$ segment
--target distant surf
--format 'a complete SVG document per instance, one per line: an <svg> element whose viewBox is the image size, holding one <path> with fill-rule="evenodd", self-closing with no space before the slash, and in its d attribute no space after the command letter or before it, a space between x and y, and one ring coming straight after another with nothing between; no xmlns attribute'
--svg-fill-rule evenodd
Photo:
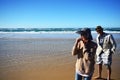
<svg viewBox="0 0 120 80"><path fill-rule="evenodd" d="M80 36L74 33L76 32L76 31L82 28L0 28L0 38L75 38ZM112 36L119 37L120 37L120 28L104 28L104 31L110 33L114 35ZM95 38L97 35L95 29L96 28L91 28L92 34L93 34L93 38Z"/></svg>
<svg viewBox="0 0 120 80"><path fill-rule="evenodd" d="M73 33L82 28L0 28L0 33L7 33L11 32L14 33L12 32L19 33ZM120 33L120 28L104 28L104 31L111 33ZM91 30L94 34L95 31L95 28L91 28Z"/></svg>

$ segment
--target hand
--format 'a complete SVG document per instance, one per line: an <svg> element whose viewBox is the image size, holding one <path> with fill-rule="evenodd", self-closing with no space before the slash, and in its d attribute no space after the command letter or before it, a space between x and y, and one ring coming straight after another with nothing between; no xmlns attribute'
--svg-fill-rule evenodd
<svg viewBox="0 0 120 80"><path fill-rule="evenodd" d="M76 48L78 45L78 44L82 39L81 38L77 38L75 44L74 44Z"/></svg>
<svg viewBox="0 0 120 80"><path fill-rule="evenodd" d="M81 41L82 39L81 38L77 38L76 41L77 43Z"/></svg>

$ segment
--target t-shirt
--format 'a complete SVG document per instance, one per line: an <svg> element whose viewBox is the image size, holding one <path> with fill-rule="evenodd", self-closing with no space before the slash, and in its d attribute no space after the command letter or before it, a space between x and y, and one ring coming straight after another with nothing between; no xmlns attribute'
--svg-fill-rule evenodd
<svg viewBox="0 0 120 80"><path fill-rule="evenodd" d="M99 43L102 48L103 46L105 34L102 35L100 35L98 39L99 39Z"/></svg>

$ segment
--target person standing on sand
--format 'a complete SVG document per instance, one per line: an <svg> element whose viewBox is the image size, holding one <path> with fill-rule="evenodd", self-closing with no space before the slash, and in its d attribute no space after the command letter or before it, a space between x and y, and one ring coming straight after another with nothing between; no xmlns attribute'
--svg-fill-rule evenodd
<svg viewBox="0 0 120 80"><path fill-rule="evenodd" d="M110 80L111 78L111 70L112 58L112 54L115 53L116 45L115 41L114 40L113 36L107 33L103 32L103 28L101 26L97 26L96 29L96 33L97 31L98 35L96 39L98 47L97 48L96 53L97 59L96 57L97 61L96 64L98 64L98 76L94 78L97 79L101 79L102 75L101 76L102 70L102 64L104 64L106 66L107 70L107 80Z"/></svg>
<svg viewBox="0 0 120 80"><path fill-rule="evenodd" d="M77 33L81 35L77 40L76 38L76 41L73 47L72 51L72 55L77 55L76 68L75 80L82 80L83 77L84 79L85 80L91 80L94 70L95 58L95 54L97 46L98 45L94 42L92 40L91 30L88 28L84 28L76 32Z"/></svg>

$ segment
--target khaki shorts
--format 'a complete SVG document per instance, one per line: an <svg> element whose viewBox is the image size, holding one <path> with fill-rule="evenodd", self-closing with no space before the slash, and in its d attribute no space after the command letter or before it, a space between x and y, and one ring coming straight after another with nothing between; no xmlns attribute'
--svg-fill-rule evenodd
<svg viewBox="0 0 120 80"><path fill-rule="evenodd" d="M107 55L109 54L102 53L101 55L97 56L96 60L96 64L111 65L112 63L112 55Z"/></svg>

